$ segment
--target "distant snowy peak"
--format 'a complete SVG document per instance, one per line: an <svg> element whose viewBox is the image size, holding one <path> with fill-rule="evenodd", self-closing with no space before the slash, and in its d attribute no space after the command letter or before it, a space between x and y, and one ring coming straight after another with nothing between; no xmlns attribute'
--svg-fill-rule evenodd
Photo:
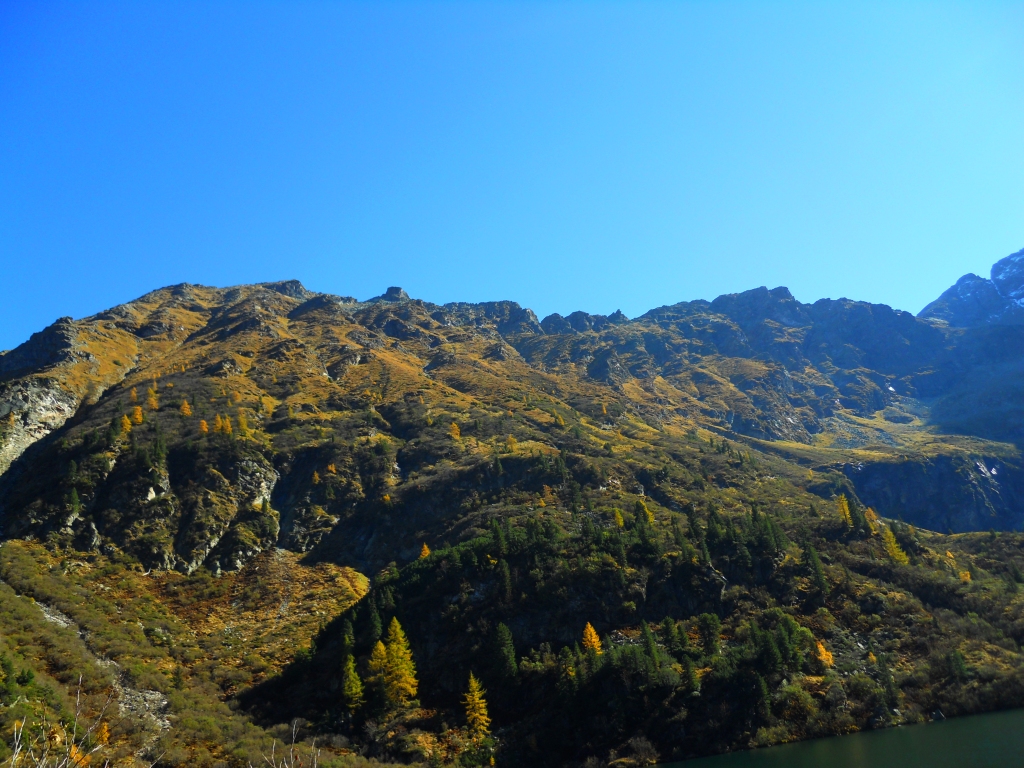
<svg viewBox="0 0 1024 768"><path fill-rule="evenodd" d="M951 326L969 327L987 324L1024 324L1024 249L996 262L991 271L991 279L986 279L974 274L965 275L920 313L919 317L946 321Z"/></svg>

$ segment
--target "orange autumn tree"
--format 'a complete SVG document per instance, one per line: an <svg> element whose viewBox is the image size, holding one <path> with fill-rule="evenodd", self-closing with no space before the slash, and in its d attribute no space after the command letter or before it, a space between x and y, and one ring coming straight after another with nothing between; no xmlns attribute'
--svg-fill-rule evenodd
<svg viewBox="0 0 1024 768"><path fill-rule="evenodd" d="M588 621L583 631L582 644L584 651L593 651L597 655L601 655L603 651L601 641L596 631Z"/></svg>
<svg viewBox="0 0 1024 768"><path fill-rule="evenodd" d="M180 412L183 417L188 417L192 416L192 409L190 405L187 400L183 400L180 408Z"/></svg>
<svg viewBox="0 0 1024 768"><path fill-rule="evenodd" d="M431 553L430 549L426 542L424 542L421 549L420 559L428 558Z"/></svg>
<svg viewBox="0 0 1024 768"><path fill-rule="evenodd" d="M143 414L142 408L139 406L135 406L132 411L131 419L133 423L137 425L142 424L144 419Z"/></svg>

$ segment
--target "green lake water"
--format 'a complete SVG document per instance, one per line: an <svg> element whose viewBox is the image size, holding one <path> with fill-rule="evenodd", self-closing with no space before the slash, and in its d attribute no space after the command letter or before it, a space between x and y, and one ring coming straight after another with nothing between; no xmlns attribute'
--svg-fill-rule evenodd
<svg viewBox="0 0 1024 768"><path fill-rule="evenodd" d="M1010 711L950 719L945 721L866 732L697 759L662 766L658 768L1024 768L1024 708Z"/></svg>

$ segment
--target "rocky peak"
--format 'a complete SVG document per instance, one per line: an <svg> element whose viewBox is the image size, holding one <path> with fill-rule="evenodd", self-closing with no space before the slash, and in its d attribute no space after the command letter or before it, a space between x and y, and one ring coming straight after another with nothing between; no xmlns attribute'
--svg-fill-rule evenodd
<svg viewBox="0 0 1024 768"><path fill-rule="evenodd" d="M387 288L386 293L368 300L372 302L397 302L410 300L410 296L402 287L393 286Z"/></svg>
<svg viewBox="0 0 1024 768"><path fill-rule="evenodd" d="M64 360L69 352L74 347L77 335L73 319L69 317L62 317L43 330L32 335L29 340L12 350L0 356L0 373L32 368L37 369L49 367Z"/></svg>
<svg viewBox="0 0 1024 768"><path fill-rule="evenodd" d="M758 288L735 294L728 294L720 296L711 303L712 310L725 315L745 327L768 320L790 327L808 326L810 320L802 304L796 300L787 287L778 287L770 290L763 286Z"/></svg>
<svg viewBox="0 0 1024 768"><path fill-rule="evenodd" d="M1024 249L995 262L991 270L991 279L986 279L974 274L964 275L937 299L922 310L918 316L925 319L942 320L952 326L971 327L988 324L1024 324Z"/></svg>
<svg viewBox="0 0 1024 768"><path fill-rule="evenodd" d="M581 311L576 311L565 317L557 313L547 316L540 324L546 334L584 333L590 331L598 332L612 325L626 324L630 321L619 309L611 316L592 314Z"/></svg>
<svg viewBox="0 0 1024 768"><path fill-rule="evenodd" d="M999 261L991 269L991 281L1002 296L1015 302L1019 305L1024 305L1024 249L1023 249Z"/></svg>
<svg viewBox="0 0 1024 768"><path fill-rule="evenodd" d="M286 281L272 282L260 284L261 286L281 294L292 298L304 300L315 295L306 289L299 280L288 280Z"/></svg>

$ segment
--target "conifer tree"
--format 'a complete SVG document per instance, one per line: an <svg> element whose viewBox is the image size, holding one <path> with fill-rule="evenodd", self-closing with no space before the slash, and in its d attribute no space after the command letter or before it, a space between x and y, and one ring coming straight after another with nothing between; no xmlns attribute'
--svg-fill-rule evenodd
<svg viewBox="0 0 1024 768"><path fill-rule="evenodd" d="M807 564L810 569L812 582L823 598L829 595L830 588L826 578L822 564L816 551L812 545L808 544L807 549Z"/></svg>
<svg viewBox="0 0 1024 768"><path fill-rule="evenodd" d="M508 626L503 623L499 623L496 630L494 643L495 653L495 665L498 675L505 680L516 677L518 673L518 666L512 634Z"/></svg>
<svg viewBox="0 0 1024 768"><path fill-rule="evenodd" d="M369 676L368 681L375 689L380 699L387 701L387 696L386 677L388 666L387 649L382 641L377 640L372 649L368 665Z"/></svg>
<svg viewBox="0 0 1024 768"><path fill-rule="evenodd" d="M488 715L487 705L484 696L485 692L473 674L470 671L468 690L464 698L468 726L471 735L476 738L481 738L489 734L490 719Z"/></svg>
<svg viewBox="0 0 1024 768"><path fill-rule="evenodd" d="M155 389L151 388L147 392L147 406L151 411L155 411L159 409L159 405L157 397L157 393Z"/></svg>
<svg viewBox="0 0 1024 768"><path fill-rule="evenodd" d="M641 621L641 638L643 642L645 652L650 659L657 664L658 658L657 644L654 635L646 621Z"/></svg>
<svg viewBox="0 0 1024 768"><path fill-rule="evenodd" d="M699 680L693 662L689 656L684 656L682 661L683 671L682 677L687 690L693 692L699 688Z"/></svg>
<svg viewBox="0 0 1024 768"><path fill-rule="evenodd" d="M891 526L884 526L882 530L883 541L886 552L891 559L898 564L905 565L909 564L909 558L905 551L901 548L895 537L894 533Z"/></svg>
<svg viewBox="0 0 1024 768"><path fill-rule="evenodd" d="M853 523L850 512L849 504L845 494L841 494L837 500L837 510L840 518L847 528L853 528Z"/></svg>
<svg viewBox="0 0 1024 768"><path fill-rule="evenodd" d="M199 430L200 434L204 435L208 434L209 430L208 424L206 420L200 420L199 425Z"/></svg>
<svg viewBox="0 0 1024 768"><path fill-rule="evenodd" d="M70 492L69 499L72 514L76 519L81 511L81 505L79 496L76 488L73 487Z"/></svg>
<svg viewBox="0 0 1024 768"><path fill-rule="evenodd" d="M603 653L600 637L590 622L587 622L583 631L582 643L584 651L593 651L597 656Z"/></svg>
<svg viewBox="0 0 1024 768"><path fill-rule="evenodd" d="M137 425L142 424L144 419L143 414L142 408L139 406L135 406L132 411L132 422Z"/></svg>
<svg viewBox="0 0 1024 768"><path fill-rule="evenodd" d="M676 652L677 642L677 629L675 621L670 617L666 617L661 624L661 633L664 645L671 652Z"/></svg>
<svg viewBox="0 0 1024 768"><path fill-rule="evenodd" d="M120 422L120 430L123 435L126 435L131 432L132 426L132 422L127 415L122 415Z"/></svg>
<svg viewBox="0 0 1024 768"><path fill-rule="evenodd" d="M187 400L183 400L180 408L180 412L183 417L188 417L192 416L192 409L190 405Z"/></svg>
<svg viewBox="0 0 1024 768"><path fill-rule="evenodd" d="M134 387L132 387L129 394L129 400L133 403L137 403L138 401L137 389Z"/></svg>
<svg viewBox="0 0 1024 768"><path fill-rule="evenodd" d="M655 521L653 514L642 499L638 499L634 505L634 512L637 518L638 525L645 523L652 527Z"/></svg>
<svg viewBox="0 0 1024 768"><path fill-rule="evenodd" d="M362 706L364 698L363 685L356 670L354 658L351 653L347 653L342 667L342 693L344 704L350 715L354 715L357 710Z"/></svg>
<svg viewBox="0 0 1024 768"><path fill-rule="evenodd" d="M431 552L430 548L426 542L424 542L421 549L420 555L420 559L424 559L430 556Z"/></svg>
<svg viewBox="0 0 1024 768"><path fill-rule="evenodd" d="M418 687L414 662L407 638L396 617L393 617L389 626L387 638L387 666L384 679L386 695L391 703L398 706L407 704L416 694Z"/></svg>
<svg viewBox="0 0 1024 768"><path fill-rule="evenodd" d="M383 631L382 622L379 613L375 604L371 603L369 619L369 636L370 642L375 642L379 640Z"/></svg>
<svg viewBox="0 0 1024 768"><path fill-rule="evenodd" d="M452 439L457 440L461 439L461 430L458 424L453 421L449 427L449 434Z"/></svg>
<svg viewBox="0 0 1024 768"><path fill-rule="evenodd" d="M718 653L719 636L721 628L721 622L717 615L709 613L704 613L697 617L697 628L701 638L705 653L710 656Z"/></svg>
<svg viewBox="0 0 1024 768"><path fill-rule="evenodd" d="M222 419L222 432L227 435L231 435L233 431L230 417L226 416Z"/></svg>
<svg viewBox="0 0 1024 768"><path fill-rule="evenodd" d="M512 584L510 568L506 560L501 559L498 566L499 593L502 600L507 603L512 600Z"/></svg>
<svg viewBox="0 0 1024 768"><path fill-rule="evenodd" d="M219 433L223 432L223 421L219 413L215 415L213 430L215 433Z"/></svg>

